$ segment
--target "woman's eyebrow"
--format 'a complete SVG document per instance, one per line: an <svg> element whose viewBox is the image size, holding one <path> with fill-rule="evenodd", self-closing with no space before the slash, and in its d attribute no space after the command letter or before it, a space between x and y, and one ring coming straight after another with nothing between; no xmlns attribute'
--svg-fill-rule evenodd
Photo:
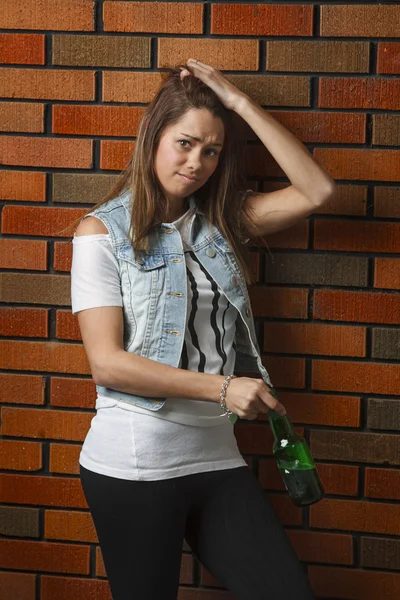
<svg viewBox="0 0 400 600"><path fill-rule="evenodd" d="M203 140L199 138L192 136L188 134L184 133L181 132L180 135L184 135L196 141L202 142ZM221 146L222 148L223 144L222 143L216 142L216 143L209 144L215 146Z"/></svg>

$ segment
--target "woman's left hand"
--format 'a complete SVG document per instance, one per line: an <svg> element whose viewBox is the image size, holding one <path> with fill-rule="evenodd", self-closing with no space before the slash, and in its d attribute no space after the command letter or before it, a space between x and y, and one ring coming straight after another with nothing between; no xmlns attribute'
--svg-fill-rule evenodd
<svg viewBox="0 0 400 600"><path fill-rule="evenodd" d="M217 96L227 109L236 110L236 106L247 96L226 79L219 70L198 60L197 60L191 58L187 60L187 65L191 67L195 76L201 80L213 90ZM180 73L181 79L190 74L188 70L184 69Z"/></svg>

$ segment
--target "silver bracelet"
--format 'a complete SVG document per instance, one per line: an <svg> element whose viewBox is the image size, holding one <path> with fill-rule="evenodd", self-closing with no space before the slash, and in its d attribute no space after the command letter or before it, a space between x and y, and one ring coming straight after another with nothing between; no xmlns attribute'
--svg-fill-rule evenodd
<svg viewBox="0 0 400 600"><path fill-rule="evenodd" d="M228 375L225 379L223 383L220 395L220 405L223 411L220 417L228 415L229 416L233 414L227 407L225 400L226 396L226 391L229 384L231 380L232 379L238 377L235 375Z"/></svg>

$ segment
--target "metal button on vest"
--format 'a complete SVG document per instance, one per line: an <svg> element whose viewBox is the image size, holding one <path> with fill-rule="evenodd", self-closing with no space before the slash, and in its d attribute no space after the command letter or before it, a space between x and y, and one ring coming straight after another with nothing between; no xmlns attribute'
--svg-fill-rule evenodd
<svg viewBox="0 0 400 600"><path fill-rule="evenodd" d="M215 249L211 247L210 247L208 248L207 248L206 252L207 256L211 257L215 257L216 253Z"/></svg>
<svg viewBox="0 0 400 600"><path fill-rule="evenodd" d="M246 311L246 316L249 317L250 317L250 310L247 306L245 313Z"/></svg>
<svg viewBox="0 0 400 600"><path fill-rule="evenodd" d="M237 286L238 285L238 281L236 277L232 277L231 282L233 286Z"/></svg>

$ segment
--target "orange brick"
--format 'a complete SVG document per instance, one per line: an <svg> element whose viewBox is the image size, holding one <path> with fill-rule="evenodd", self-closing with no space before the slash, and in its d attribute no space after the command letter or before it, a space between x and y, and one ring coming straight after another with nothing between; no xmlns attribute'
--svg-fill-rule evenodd
<svg viewBox="0 0 400 600"><path fill-rule="evenodd" d="M382 42L378 43L377 66L377 73L384 74L400 74L400 42Z"/></svg>
<svg viewBox="0 0 400 600"><path fill-rule="evenodd" d="M102 557L102 553L100 547L96 547L96 577L106 577L107 575L105 569L104 562Z"/></svg>
<svg viewBox="0 0 400 600"><path fill-rule="evenodd" d="M39 241L4 238L0 240L0 267L6 269L24 269L44 271L47 269L47 242L43 241Z"/></svg>
<svg viewBox="0 0 400 600"><path fill-rule="evenodd" d="M150 4L143 2L112 2L106 1L103 5L103 17L104 31L133 32L148 32L176 34L201 34L203 30L202 22L203 18L203 6L199 3L169 2L159 2Z"/></svg>
<svg viewBox="0 0 400 600"><path fill-rule="evenodd" d="M361 114L308 112L272 111L269 113L281 123L303 142L332 143L365 143L366 116Z"/></svg>
<svg viewBox="0 0 400 600"><path fill-rule="evenodd" d="M66 474L79 474L79 456L81 449L81 445L71 444L62 444L52 443L50 446L50 472Z"/></svg>
<svg viewBox="0 0 400 600"><path fill-rule="evenodd" d="M324 425L344 427L360 427L360 398L344 396L338 396L289 392L280 391L279 396L280 400L286 408L293 423Z"/></svg>
<svg viewBox="0 0 400 600"><path fill-rule="evenodd" d="M398 294L390 294L384 293L378 294L371 292L362 292L327 290L315 290L313 319L317 319L339 321L347 321L373 323L398 324L400 317L400 299Z"/></svg>
<svg viewBox="0 0 400 600"><path fill-rule="evenodd" d="M0 36L0 64L34 64L41 65L45 64L45 36L41 34L20 34L2 33Z"/></svg>
<svg viewBox="0 0 400 600"><path fill-rule="evenodd" d="M242 4L211 4L211 34L234 35L285 36L312 36L313 16L312 6L278 5L267 6L263 4L250 5Z"/></svg>
<svg viewBox="0 0 400 600"><path fill-rule="evenodd" d="M313 247L317 250L331 250L336 251L396 253L400 252L400 224L394 223L370 222L360 222L354 228L354 221L334 220L322 220L314 219L314 243Z"/></svg>
<svg viewBox="0 0 400 600"><path fill-rule="evenodd" d="M94 2L87 0L2 0L3 4L3 9L0 15L0 28L7 29L29 29L50 30L83 31L94 31Z"/></svg>
<svg viewBox="0 0 400 600"><path fill-rule="evenodd" d="M381 217L396 218L400 218L400 187L381 187L379 186L374 188L374 216Z"/></svg>
<svg viewBox="0 0 400 600"><path fill-rule="evenodd" d="M5 336L40 337L48 337L48 309L22 308L0 308L0 335Z"/></svg>
<svg viewBox="0 0 400 600"><path fill-rule="evenodd" d="M104 170L124 170L128 165L134 151L135 146L135 142L104 140L100 142L100 168Z"/></svg>
<svg viewBox="0 0 400 600"><path fill-rule="evenodd" d="M3 369L46 371L51 371L69 373L90 374L90 368L87 360L86 353L82 344L65 344L54 342L32 342L0 340L0 354L3 358Z"/></svg>
<svg viewBox="0 0 400 600"><path fill-rule="evenodd" d="M397 6L379 5L358 5L338 6L321 5L321 21L320 32L321 36L334 37L397 37L400 26L400 13Z"/></svg>
<svg viewBox="0 0 400 600"><path fill-rule="evenodd" d="M24 408L4 407L2 411L2 432L4 435L25 437L61 439L75 441L83 441L89 428L91 419L95 416L91 413L52 410L33 408L35 409Z"/></svg>
<svg viewBox="0 0 400 600"><path fill-rule="evenodd" d="M5 469L25 471L36 471L42 469L42 444L34 442L30 442L9 440L0 441L0 468Z"/></svg>
<svg viewBox="0 0 400 600"><path fill-rule="evenodd" d="M144 108L138 107L110 106L77 106L57 105L52 107L53 113L53 133L60 134L91 135L100 136L123 136L132 137L137 135L138 131L138 127L144 112Z"/></svg>
<svg viewBox="0 0 400 600"><path fill-rule="evenodd" d="M158 38L158 62L157 66L161 68L185 62L189 58L193 58L212 65L220 70L235 70L256 71L259 67L259 63L258 50L259 46L257 40L246 40L183 38Z"/></svg>
<svg viewBox="0 0 400 600"><path fill-rule="evenodd" d="M33 207L8 205L4 207L2 215L3 219L2 226L2 232L10 234L55 236L74 221L87 212L86 209L42 207Z"/></svg>
<svg viewBox="0 0 400 600"><path fill-rule="evenodd" d="M40 594L41 600L53 600L57 597L57 600L86 600L89 598L94 598L97 600L113 600L110 591L108 581L84 578L61 577L57 576L47 576L43 575L41 578L41 590Z"/></svg>
<svg viewBox="0 0 400 600"><path fill-rule="evenodd" d="M70 272L72 264L72 244L69 242L55 242L54 245L53 268L56 271L66 271Z"/></svg>
<svg viewBox="0 0 400 600"><path fill-rule="evenodd" d="M385 469L371 468L367 467L365 470L365 496L372 498L379 498L391 500L400 500L400 470L392 469Z"/></svg>
<svg viewBox="0 0 400 600"><path fill-rule="evenodd" d="M134 102L147 103L151 101L163 80L162 73L117 71L104 71L102 79L102 97L104 102Z"/></svg>
<svg viewBox="0 0 400 600"><path fill-rule="evenodd" d="M373 109L400 110L400 79L392 79L376 77L355 78L327 77L321 77L319 81L319 99L318 104L319 108L352 108Z"/></svg>
<svg viewBox="0 0 400 600"><path fill-rule="evenodd" d="M19 165L40 167L65 168L73 168L88 169L92 168L92 141L88 139L68 139L44 138L36 137L32 138L20 136L2 136L0 139L0 156L3 164L12 165Z"/></svg>
<svg viewBox="0 0 400 600"><path fill-rule="evenodd" d="M286 532L300 560L308 562L315 562L353 565L353 540L351 535L332 533L325 533L313 531L293 530L287 530Z"/></svg>
<svg viewBox="0 0 400 600"><path fill-rule="evenodd" d="M67 508L88 508L79 478L55 477L49 477L33 475L0 474L0 501L5 503L53 506Z"/></svg>
<svg viewBox="0 0 400 600"><path fill-rule="evenodd" d="M79 324L76 315L73 315L71 311L57 310L56 317L56 337L59 339L82 340L81 336Z"/></svg>
<svg viewBox="0 0 400 600"><path fill-rule="evenodd" d="M89 574L89 569L90 547L76 544L49 543L40 541L0 540L0 544L3 554L3 567L8 568L46 571L49 572L58 572L84 574Z"/></svg>
<svg viewBox="0 0 400 600"><path fill-rule="evenodd" d="M366 331L364 327L357 327L334 325L333 326L308 323L280 323L264 323L264 338L265 342L264 349L272 352L300 354L320 354L332 356L336 355L345 356L366 356Z"/></svg>
<svg viewBox="0 0 400 600"><path fill-rule="evenodd" d="M355 599L362 598L366 600L374 600L381 597L383 589L385 600L397 600L400 590L400 574L396 573L389 573L385 572L333 567L327 567L310 565L308 569L308 574L314 593L319 597L351 598Z"/></svg>
<svg viewBox="0 0 400 600"><path fill-rule="evenodd" d="M0 200L17 200L39 202L45 202L46 198L46 174L38 172L16 171L0 171Z"/></svg>
<svg viewBox="0 0 400 600"><path fill-rule="evenodd" d="M398 395L400 375L400 365L396 364L351 362L331 360L327 361L314 359L313 364L312 387L316 390L325 390L356 393ZM385 308L381 308L382 313Z"/></svg>
<svg viewBox="0 0 400 600"><path fill-rule="evenodd" d="M0 401L3 402L21 404L34 404L39 405L44 404L45 381L44 377L40 376L9 374L0 374Z"/></svg>
<svg viewBox="0 0 400 600"><path fill-rule="evenodd" d="M36 585L36 574L12 572L0 572L0 588L2 591L2 600L35 600L36 595L35 591Z"/></svg>
<svg viewBox="0 0 400 600"><path fill-rule="evenodd" d="M375 265L374 274L374 287L378 288L395 289L400 289L400 274L398 266L398 258L374 258Z"/></svg>
<svg viewBox="0 0 400 600"><path fill-rule="evenodd" d="M90 512L67 511L57 510L45 510L44 535L46 539L52 539L98 543L98 539Z"/></svg>
<svg viewBox="0 0 400 600"><path fill-rule="evenodd" d="M1 110L0 131L11 132L24 132L39 133L44 131L44 104L13 102L2 102L0 106Z"/></svg>
<svg viewBox="0 0 400 600"><path fill-rule="evenodd" d="M95 85L94 72L90 71L67 70L57 69L46 69L0 68L0 97L11 98L18 98L52 100L74 100L87 101L94 100L95 96Z"/></svg>
<svg viewBox="0 0 400 600"><path fill-rule="evenodd" d="M335 148L316 148L313 153L314 157L320 166L328 171L334 179L368 180L379 181L395 181L400 179L400 150L376 150Z"/></svg>
<svg viewBox="0 0 400 600"><path fill-rule="evenodd" d="M399 535L400 531L400 505L374 502L364 502L360 500L350 500L324 499L310 507L310 526L325 529L338 529L395 535Z"/></svg>
<svg viewBox="0 0 400 600"><path fill-rule="evenodd" d="M96 394L96 388L92 379L60 377L51 377L50 384L50 404L54 406L75 407L93 409L95 406Z"/></svg>

